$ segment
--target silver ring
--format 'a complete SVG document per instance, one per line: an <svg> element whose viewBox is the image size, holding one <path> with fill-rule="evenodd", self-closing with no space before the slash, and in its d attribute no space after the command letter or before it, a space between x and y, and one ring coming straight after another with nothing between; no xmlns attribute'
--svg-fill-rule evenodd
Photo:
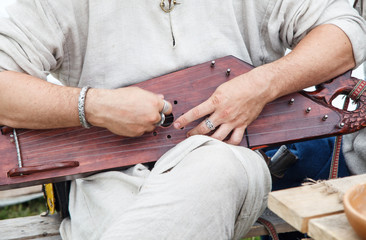
<svg viewBox="0 0 366 240"><path fill-rule="evenodd" d="M165 114L161 112L160 114L161 118L161 120L157 123L154 125L159 126L163 125L164 121L165 123Z"/></svg>
<svg viewBox="0 0 366 240"><path fill-rule="evenodd" d="M208 128L212 131L215 130L215 127L211 121L207 118L206 117L205 123L207 127Z"/></svg>
<svg viewBox="0 0 366 240"><path fill-rule="evenodd" d="M164 114L168 112L169 110L169 105L167 101L165 100L163 100L164 102L163 108L161 112L161 113L165 113Z"/></svg>

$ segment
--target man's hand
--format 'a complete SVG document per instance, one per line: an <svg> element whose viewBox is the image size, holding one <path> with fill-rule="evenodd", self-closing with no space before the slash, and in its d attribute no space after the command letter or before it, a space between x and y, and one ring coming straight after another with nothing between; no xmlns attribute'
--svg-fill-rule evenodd
<svg viewBox="0 0 366 240"><path fill-rule="evenodd" d="M190 123L200 118L207 116L217 130L211 136L217 139L223 140L228 137L230 133L232 133L230 137L227 141L228 143L237 145L241 142L246 128L259 114L262 110L264 106L270 99L268 94L266 93L269 88L264 79L258 74L253 74L255 71L237 77L219 86L209 99L189 111L177 119L173 125L177 128L184 127ZM187 133L188 135L207 134L211 131L206 124L204 119L200 124Z"/></svg>
<svg viewBox="0 0 366 240"><path fill-rule="evenodd" d="M215 92L209 99L186 113L177 119L173 125L177 128L181 128L186 126L195 120L207 116L217 130L211 136L217 139L222 140L232 133L227 143L235 144L239 144L242 140L245 129L259 114L263 110L264 105L275 99L287 94L321 83L345 72L355 66L351 42L341 29L333 25L322 25L313 29L298 45L290 54L274 62L258 67L247 73L231 80L219 86ZM204 120L189 132L188 135L203 134L207 134L211 131Z"/></svg>
<svg viewBox="0 0 366 240"><path fill-rule="evenodd" d="M87 94L85 106L86 115L86 119L93 125L107 128L112 132L119 135L131 137L140 136L146 132L150 132L154 130L157 124L161 119L160 111L162 112L164 104L164 97L161 95L155 94L137 87L127 87L112 90L104 89L90 89ZM170 114L172 111L172 106L168 101L169 109L165 114Z"/></svg>

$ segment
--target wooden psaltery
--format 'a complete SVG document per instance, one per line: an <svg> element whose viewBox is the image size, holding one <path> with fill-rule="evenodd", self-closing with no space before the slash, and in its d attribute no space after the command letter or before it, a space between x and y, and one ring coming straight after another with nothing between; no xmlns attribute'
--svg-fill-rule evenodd
<svg viewBox="0 0 366 240"><path fill-rule="evenodd" d="M115 169L135 164L155 161L171 148L186 138L186 133L199 122L195 122L183 129L177 130L170 126L156 128L154 132L148 133L136 138L127 138L115 135L105 129L96 127L85 129L79 127L47 130L36 130L20 129L6 133L7 128L3 128L4 134L0 136L0 190L37 184L68 180L87 175L104 170ZM258 148L302 140L331 136L353 132L366 126L365 109L365 94L361 95L358 101L358 108L353 111L345 111L337 109L331 105L332 100L339 94L348 94L359 80L351 77L349 72L317 87L316 91L309 93L303 91L282 97L266 105L259 117L248 127L241 145L251 148ZM217 86L226 81L251 70L252 66L231 56L227 56L216 60L214 64L210 62L202 64L143 82L135 85L153 92L164 94L165 98L173 104L173 118L176 118L205 100L214 92Z"/></svg>

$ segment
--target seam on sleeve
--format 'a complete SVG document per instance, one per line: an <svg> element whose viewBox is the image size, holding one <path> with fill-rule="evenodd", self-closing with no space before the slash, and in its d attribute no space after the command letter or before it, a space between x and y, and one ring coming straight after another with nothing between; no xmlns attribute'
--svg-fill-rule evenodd
<svg viewBox="0 0 366 240"><path fill-rule="evenodd" d="M261 39L265 39L265 34L269 35L268 34L268 22L274 7L274 1L269 0L266 9L265 13L263 17L262 22L260 26L260 31ZM261 40L260 47L262 56L260 60L262 65L266 63L268 59L265 58L267 58L265 48L266 50L265 41L263 40Z"/></svg>
<svg viewBox="0 0 366 240"><path fill-rule="evenodd" d="M70 83L70 52L68 44L69 44L67 36L63 30L60 23L55 14L52 7L49 5L49 1L47 0L43 1L41 1L41 5L43 2L44 6L45 14L51 18L54 22L58 29L62 34L64 44L63 45L64 59L62 64L64 69L65 67L64 62L68 63L67 64L66 66L67 68L67 79L63 79L64 82L65 80L68 86Z"/></svg>

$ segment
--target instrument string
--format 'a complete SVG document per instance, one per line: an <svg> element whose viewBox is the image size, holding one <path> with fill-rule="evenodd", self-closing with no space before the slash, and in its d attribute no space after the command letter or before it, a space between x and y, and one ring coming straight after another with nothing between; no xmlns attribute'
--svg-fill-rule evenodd
<svg viewBox="0 0 366 240"><path fill-rule="evenodd" d="M70 145L72 149L80 146L80 144L91 141L95 142L91 144L85 144L81 145L84 146L95 145L96 143L100 144L116 142L123 141L122 138L114 141L101 141L99 140L111 137L116 137L115 135L109 134L111 135L100 136L102 137L87 138L82 140L74 141L68 141L68 139L58 139L58 142L65 142L67 143L56 145L55 146L55 142L50 143L48 142L43 142L43 145L45 145L45 147L39 148L32 148L26 152L29 154L34 153L32 152L38 153L42 150L42 153L48 153L50 150L52 153L52 149L56 149L63 150L69 148Z"/></svg>
<svg viewBox="0 0 366 240"><path fill-rule="evenodd" d="M35 131L38 131L34 129L22 129L17 131L19 137L20 136L21 136L25 134L31 133Z"/></svg>
<svg viewBox="0 0 366 240"><path fill-rule="evenodd" d="M56 134L53 136L47 136L43 137L39 136L31 141L25 141L21 137L22 143L22 148L26 149L27 148L34 148L34 150L44 149L39 146L45 145L49 145L51 141L55 146L58 142L62 142L71 141L76 138L77 139L81 138L90 139L88 136L97 134L101 135L100 134L104 132L109 133L111 132L106 129L100 128L94 128L93 131L85 131L85 129L81 128L76 131L75 130L71 131L65 131L64 133L60 134ZM113 136L113 134L109 134L111 135L106 135L109 136ZM105 138L105 135L101 136ZM61 146L63 145L58 145Z"/></svg>
<svg viewBox="0 0 366 240"><path fill-rule="evenodd" d="M31 139L38 136L43 135L48 135L50 133L56 132L54 131L58 129L20 129L22 130L18 130L19 134L19 136L22 136L24 140L29 139ZM24 135L28 135L27 136L23 136ZM72 128L73 127L69 128L72 129ZM76 127L75 129L77 130ZM35 132L37 133L32 133ZM51 136L52 138L52 135Z"/></svg>
<svg viewBox="0 0 366 240"><path fill-rule="evenodd" d="M329 126L332 128L334 127L334 124L318 124L320 125L316 125L304 127L289 128L280 130L263 132L256 133L252 133L247 135L248 137L252 137L262 135L275 134L283 132L297 131L301 130L312 129L320 127L323 128Z"/></svg>
<svg viewBox="0 0 366 240"><path fill-rule="evenodd" d="M149 134L144 134L144 135L134 139L134 141L138 141L138 143L131 143L131 138L118 136L110 132L106 135L101 137L95 138L84 139L79 141L74 141L70 142L60 145L53 145L53 143L48 143L49 146L44 147L25 151L23 149L23 155L27 154L27 158L33 157L37 155L46 155L47 153L51 154L57 152L61 152L67 149L73 149L73 148L77 149L81 147L85 148L89 146L97 145L99 146L103 144L121 143L119 145L110 147L111 146L105 147L98 147L97 149L87 150L78 150L78 152L83 151L81 152L93 151L97 150L102 151L109 148L114 148L129 147L133 145L139 145L143 146L143 145L151 142L152 141L156 142L162 140L166 141L165 139L168 135L173 136L170 134L176 133L177 129L172 129L169 131L165 131L157 134L163 136L152 139L153 136ZM106 141L97 141L109 137L115 138L114 140ZM145 150L145 147L140 147L139 150ZM190 127L185 130L191 130L194 127ZM89 142L91 143L84 143Z"/></svg>
<svg viewBox="0 0 366 240"><path fill-rule="evenodd" d="M81 157L86 158L91 158L101 156L105 156L106 154L111 155L127 153L132 152L140 152L142 149L141 148L137 149L122 149L115 151L108 152L98 151L99 152L93 154L79 155L80 154L74 155L67 154L54 158L51 159L44 156L36 159L29 164L30 165L44 164L44 161L40 161L43 160L47 160L47 163L63 161L77 159ZM161 149L166 148L170 148L176 145L175 143L169 143L171 144L166 144L162 146L160 145L152 146L143 148L143 151L144 150L148 150L159 149L161 152ZM120 155L119 155L114 158L111 159L122 159L126 156ZM28 160L32 160L34 159L28 159ZM102 158L101 161L103 161Z"/></svg>

